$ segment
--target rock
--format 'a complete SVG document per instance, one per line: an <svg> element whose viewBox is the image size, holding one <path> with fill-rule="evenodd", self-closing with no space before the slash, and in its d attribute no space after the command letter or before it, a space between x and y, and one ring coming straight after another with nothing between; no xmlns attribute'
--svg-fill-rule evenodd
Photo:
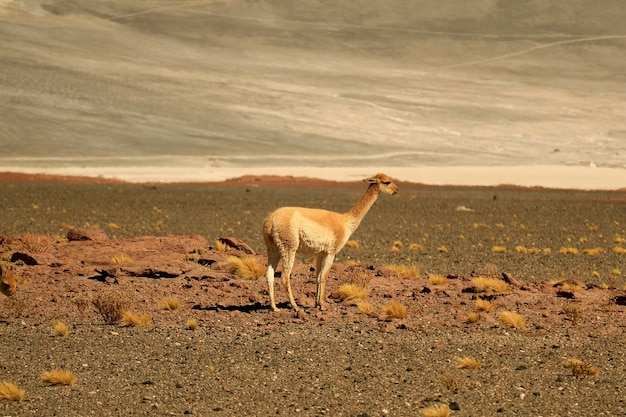
<svg viewBox="0 0 626 417"><path fill-rule="evenodd" d="M20 261L29 266L39 265L39 262L32 256L28 254L20 252L16 252L12 254L11 258L11 262L15 262Z"/></svg>
<svg viewBox="0 0 626 417"><path fill-rule="evenodd" d="M97 241L97 242L110 240L104 231L98 228L73 228L68 231L67 236L68 241Z"/></svg>

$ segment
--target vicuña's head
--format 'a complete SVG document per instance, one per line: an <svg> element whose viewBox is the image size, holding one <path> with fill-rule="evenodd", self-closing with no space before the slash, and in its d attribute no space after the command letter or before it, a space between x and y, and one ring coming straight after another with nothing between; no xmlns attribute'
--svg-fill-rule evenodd
<svg viewBox="0 0 626 417"><path fill-rule="evenodd" d="M15 295L17 283L15 279L4 267L0 265L0 292L5 295L10 297Z"/></svg>
<svg viewBox="0 0 626 417"><path fill-rule="evenodd" d="M387 194L393 195L397 194L399 189L393 182L391 178L385 174L379 173L372 177L364 179L363 181L370 184L377 184L379 192Z"/></svg>

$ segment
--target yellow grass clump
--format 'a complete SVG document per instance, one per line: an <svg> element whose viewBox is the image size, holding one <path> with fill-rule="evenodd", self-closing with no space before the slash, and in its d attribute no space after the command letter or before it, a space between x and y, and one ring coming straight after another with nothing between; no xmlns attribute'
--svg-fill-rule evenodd
<svg viewBox="0 0 626 417"><path fill-rule="evenodd" d="M390 304L384 307L383 308L383 313L385 318L392 319L402 319L406 317L407 313L407 307L397 300L392 300Z"/></svg>
<svg viewBox="0 0 626 417"><path fill-rule="evenodd" d="M139 315L131 311L124 311L122 314L122 327L144 327L150 324L152 319L151 316L146 313Z"/></svg>
<svg viewBox="0 0 626 417"><path fill-rule="evenodd" d="M22 236L21 239L24 246L28 251L35 253L40 253L44 252L48 250L55 240L52 236L43 234L29 233Z"/></svg>
<svg viewBox="0 0 626 417"><path fill-rule="evenodd" d="M559 249L559 253L564 254L578 255L579 253L578 249L577 248L569 247L562 247Z"/></svg>
<svg viewBox="0 0 626 417"><path fill-rule="evenodd" d="M423 245L416 243L412 243L409 245L409 249L412 250L418 250L418 251L423 249Z"/></svg>
<svg viewBox="0 0 626 417"><path fill-rule="evenodd" d="M193 318L192 319L188 319L186 323L186 329L189 330L193 331L197 329L199 326L199 324L197 320Z"/></svg>
<svg viewBox="0 0 626 417"><path fill-rule="evenodd" d="M517 251L515 252L526 254L528 253L528 248L527 248L524 246L516 246L515 250Z"/></svg>
<svg viewBox="0 0 626 417"><path fill-rule="evenodd" d="M112 263L115 264L131 263L132 261L132 259L128 256L124 254L121 254L117 256L114 256L111 260Z"/></svg>
<svg viewBox="0 0 626 417"><path fill-rule="evenodd" d="M24 397L24 390L21 389L14 384L3 380L0 384L0 401L5 402L21 402Z"/></svg>
<svg viewBox="0 0 626 417"><path fill-rule="evenodd" d="M448 251L447 247L444 245L443 245L439 247L438 246L437 250L442 253L447 253Z"/></svg>
<svg viewBox="0 0 626 417"><path fill-rule="evenodd" d="M119 229L119 225L118 225L115 223L112 222L108 224L109 229L114 230L115 230Z"/></svg>
<svg viewBox="0 0 626 417"><path fill-rule="evenodd" d="M229 246L218 239L214 241L214 249L219 252L225 252L231 248Z"/></svg>
<svg viewBox="0 0 626 417"><path fill-rule="evenodd" d="M505 253L507 252L507 248L503 246L493 246L492 248L492 252L497 253Z"/></svg>
<svg viewBox="0 0 626 417"><path fill-rule="evenodd" d="M355 240L348 240L345 245L346 247L354 249L358 249L360 247L359 243Z"/></svg>
<svg viewBox="0 0 626 417"><path fill-rule="evenodd" d="M430 406L420 410L420 414L424 417L449 417L451 413L451 410L449 406L445 404L434 404Z"/></svg>
<svg viewBox="0 0 626 417"><path fill-rule="evenodd" d="M581 360L573 358L571 358L566 361L566 367L571 371L572 375L579 379L582 379L588 376L595 376L599 373L599 369Z"/></svg>
<svg viewBox="0 0 626 417"><path fill-rule="evenodd" d="M485 292L490 290L497 292L510 292L510 286L504 281L500 279L487 277L478 277L472 279L471 283L478 291Z"/></svg>
<svg viewBox="0 0 626 417"><path fill-rule="evenodd" d="M500 322L504 327L525 330L526 328L526 322L524 317L520 314L508 311L502 311L498 317Z"/></svg>
<svg viewBox="0 0 626 417"><path fill-rule="evenodd" d="M467 357L457 358L457 368L462 369L479 369L482 367L482 363L478 360L470 357L465 356Z"/></svg>
<svg viewBox="0 0 626 417"><path fill-rule="evenodd" d="M480 314L476 312L471 312L467 314L465 321L465 323L472 324L478 323L480 320Z"/></svg>
<svg viewBox="0 0 626 417"><path fill-rule="evenodd" d="M45 371L42 373L41 380L51 385L60 385L71 386L75 385L77 378L75 374L68 370L54 369L50 371Z"/></svg>
<svg viewBox="0 0 626 417"><path fill-rule="evenodd" d="M407 265L401 264L403 265L396 265L388 264L383 267L395 273L398 278L414 278L418 277L420 271L418 266L415 264Z"/></svg>
<svg viewBox="0 0 626 417"><path fill-rule="evenodd" d="M360 313L365 314L370 314L374 312L375 311L375 307L370 303L365 301L362 301L358 303L357 307Z"/></svg>
<svg viewBox="0 0 626 417"><path fill-rule="evenodd" d="M595 248L589 248L583 249L583 253L587 255L594 256L598 256L604 253L604 249L599 247Z"/></svg>
<svg viewBox="0 0 626 417"><path fill-rule="evenodd" d="M346 301L358 299L364 299L369 296L370 290L367 288L357 284L347 283L341 285L338 290L339 297L342 301Z"/></svg>
<svg viewBox="0 0 626 417"><path fill-rule="evenodd" d="M431 274L429 277L429 283L433 285L443 285L447 284L447 277L442 275L436 274Z"/></svg>
<svg viewBox="0 0 626 417"><path fill-rule="evenodd" d="M490 312L494 310L495 310L496 306L490 302L490 301L479 298L477 298L475 303L478 311Z"/></svg>
<svg viewBox="0 0 626 417"><path fill-rule="evenodd" d="M119 291L110 291L106 292L99 292L92 298L91 303L101 315L106 325L116 324L121 320L123 311L128 310L133 302L132 295Z"/></svg>
<svg viewBox="0 0 626 417"><path fill-rule="evenodd" d="M616 254L626 254L626 248L623 248L619 246L617 246L613 248L613 252Z"/></svg>
<svg viewBox="0 0 626 417"><path fill-rule="evenodd" d="M68 336L70 332L67 326L64 322L59 320L55 320L53 323L53 327L55 335L64 337Z"/></svg>
<svg viewBox="0 0 626 417"><path fill-rule="evenodd" d="M251 256L242 258L231 256L225 260L225 269L229 272L244 280L255 280L264 276L265 272L265 266L259 263L256 258Z"/></svg>
<svg viewBox="0 0 626 417"><path fill-rule="evenodd" d="M177 297L169 297L162 299L159 301L159 305L160 309L165 310L176 310L180 308L181 307L181 303L178 299Z"/></svg>
<svg viewBox="0 0 626 417"><path fill-rule="evenodd" d="M584 290L582 286L574 282L563 281L562 283L556 284L564 291L572 291L572 292Z"/></svg>

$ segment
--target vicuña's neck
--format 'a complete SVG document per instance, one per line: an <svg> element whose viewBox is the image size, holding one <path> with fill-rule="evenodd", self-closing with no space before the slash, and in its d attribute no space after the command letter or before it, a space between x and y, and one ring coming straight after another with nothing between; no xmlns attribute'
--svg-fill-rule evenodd
<svg viewBox="0 0 626 417"><path fill-rule="evenodd" d="M349 217L353 226L353 231L357 228L360 223L377 199L379 194L378 189L375 184L371 184L367 189L365 193L352 209L347 213L347 217Z"/></svg>

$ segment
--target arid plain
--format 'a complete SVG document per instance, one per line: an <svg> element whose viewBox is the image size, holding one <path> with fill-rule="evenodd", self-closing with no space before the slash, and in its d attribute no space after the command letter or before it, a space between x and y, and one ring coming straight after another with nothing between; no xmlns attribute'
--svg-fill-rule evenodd
<svg viewBox="0 0 626 417"><path fill-rule="evenodd" d="M253 259L255 265L266 265L260 230L264 215L278 206L294 204L345 211L361 196L365 184L321 182L291 178L243 178L220 184L133 184L24 177L4 175L0 188L3 228L0 249L3 264L27 282L18 286L16 300L2 296L1 349L10 353L2 363L2 380L11 381L26 392L23 401L0 404L5 415L254 415L413 416L434 405L450 408L452 415L473 416L500 415L623 415L625 411L623 376L626 371L623 337L626 324L625 257L618 248L625 248L624 192L578 192L540 189L430 187L403 183L397 196L381 196L333 267L328 285L328 312L314 310L314 272L307 263L298 264L293 279L296 298L305 310L297 315L290 311L284 289L278 285L279 314L269 311L265 280L246 280L228 266L230 258ZM106 325L92 300L102 298L127 297L127 308L150 319L147 326ZM78 379L72 387L52 386L40 380L43 370L70 369ZM370 293L362 300L343 300L342 284L361 283ZM65 240L71 227L97 231L90 240ZM216 239L231 236L248 244L219 252ZM396 319L388 308L395 300L407 309L405 317ZM521 315L516 329L501 320L503 311ZM485 289L477 278L495 278L505 288ZM68 336L55 335L53 321L62 320L69 328ZM177 298L180 307L166 311L161 304L166 298ZM565 365L574 358L586 365L578 374ZM480 362L477 370L460 367L471 359ZM197 330L188 330L190 318L197 322Z"/></svg>

